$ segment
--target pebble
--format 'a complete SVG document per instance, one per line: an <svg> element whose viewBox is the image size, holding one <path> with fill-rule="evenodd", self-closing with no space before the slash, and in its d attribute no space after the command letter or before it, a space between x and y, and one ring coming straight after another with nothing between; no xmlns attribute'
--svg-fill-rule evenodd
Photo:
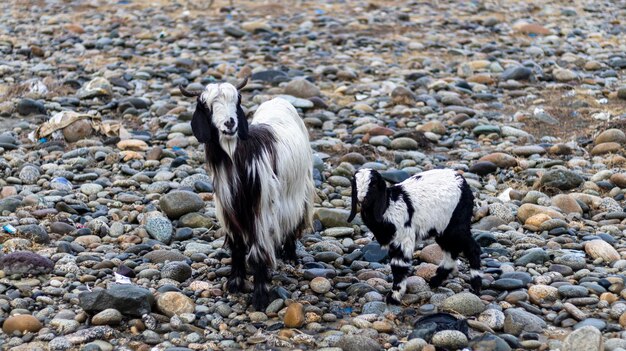
<svg viewBox="0 0 626 351"><path fill-rule="evenodd" d="M0 125L0 216L6 229L0 235L0 322L29 313L41 323L40 331L0 335L0 344L10 349L91 350L120 348L177 350L254 348L295 349L435 349L434 331L413 327L413 317L455 309L470 327L462 347L477 349L566 349L567 334L595 326L605 346L622 337L617 327L626 325L624 271L626 162L623 112L618 107L626 95L623 80L626 59L613 38L619 38L624 9L610 2L573 7L548 2L524 21L517 17L529 10L524 2L500 2L484 6L473 3L439 2L436 8L403 2L346 5L330 1L300 5L235 3L230 5L164 4L158 14L147 4L123 2L80 8L80 23L74 20L77 8L50 1L40 4L41 19L11 15L33 10L18 1L0 15L12 38L0 38L0 96ZM277 259L269 305L263 312L250 309L250 276L242 293L232 294L225 290L232 260L218 216L215 190L202 146L193 135L194 100L180 95L179 84L198 91L210 83L239 81L249 76L248 85L240 91L242 108L250 120L261 102L280 95L292 103L309 130L315 185L313 221L297 242L298 265ZM414 275L409 277L403 306L389 306L383 301L392 283L388 250L379 243L359 215L347 223L352 203L351 182L354 171L362 167L377 169L390 186L424 170L448 166L465 175L475 197L473 232L482 249L483 291L480 296L469 295L467 259L459 257L459 270L436 291L427 286L444 254L431 237L416 246ZM82 117L41 138L32 133L53 121ZM294 329L286 324L286 317L296 300L300 304ZM113 11L124 23L100 14ZM195 18L200 12L205 20L201 26Z"/></svg>
<svg viewBox="0 0 626 351"><path fill-rule="evenodd" d="M305 321L304 314L304 309L302 303L294 302L288 306L284 317L284 321L285 327L290 328L301 328Z"/></svg>
<svg viewBox="0 0 626 351"><path fill-rule="evenodd" d="M179 292L173 291L168 291L158 296L156 300L156 305L159 310L164 314L169 317L176 315L181 315L187 313L192 313L195 308L195 304L190 298Z"/></svg>
<svg viewBox="0 0 626 351"><path fill-rule="evenodd" d="M116 325L121 323L123 316L119 311L115 309L110 308L102 311L93 316L91 321L93 325Z"/></svg>
<svg viewBox="0 0 626 351"><path fill-rule="evenodd" d="M41 322L35 317L31 315L23 314L21 315L14 315L6 319L2 325L2 329L5 334L10 335L15 332L19 332L21 334L27 332L35 333L39 331L43 326Z"/></svg>

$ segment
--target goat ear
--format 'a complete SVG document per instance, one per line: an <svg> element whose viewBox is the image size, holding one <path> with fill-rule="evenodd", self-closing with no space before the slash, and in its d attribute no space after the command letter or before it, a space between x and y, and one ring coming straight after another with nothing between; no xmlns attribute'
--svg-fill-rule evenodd
<svg viewBox="0 0 626 351"><path fill-rule="evenodd" d="M356 180L354 176L351 182L352 187L351 202L351 211L347 221L349 223L353 221L357 213L357 206L358 200L357 195Z"/></svg>
<svg viewBox="0 0 626 351"><path fill-rule="evenodd" d="M241 106L241 95L239 95L236 110L237 116L238 122L237 120L238 135L239 139L245 140L248 139L248 124L247 119L242 107Z"/></svg>
<svg viewBox="0 0 626 351"><path fill-rule="evenodd" d="M198 97L197 101L197 105L191 123L192 131L197 140L201 143L208 143L211 139L211 135L212 113Z"/></svg>
<svg viewBox="0 0 626 351"><path fill-rule="evenodd" d="M382 222L384 218L383 219L384 214L387 209L387 192L386 183L384 179L374 170L372 173L376 172L376 175L374 180L378 182L376 189L377 193L374 198L376 199L373 206L373 211L374 217L376 222Z"/></svg>

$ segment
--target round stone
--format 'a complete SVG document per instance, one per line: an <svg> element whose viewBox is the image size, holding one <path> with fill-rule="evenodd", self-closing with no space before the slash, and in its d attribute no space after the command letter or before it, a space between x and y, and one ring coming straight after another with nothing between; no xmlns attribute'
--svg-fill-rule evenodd
<svg viewBox="0 0 626 351"><path fill-rule="evenodd" d="M317 277L312 280L311 281L310 285L312 290L317 293L322 294L324 294L330 291L331 287L331 283L330 282L327 278L323 277Z"/></svg>

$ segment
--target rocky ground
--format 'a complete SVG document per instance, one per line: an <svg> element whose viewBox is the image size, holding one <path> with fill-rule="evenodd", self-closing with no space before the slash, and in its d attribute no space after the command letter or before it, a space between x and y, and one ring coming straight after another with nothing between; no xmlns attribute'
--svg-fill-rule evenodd
<svg viewBox="0 0 626 351"><path fill-rule="evenodd" d="M0 349L7 350L224 350L228 349L407 350L461 349L484 350L539 349L624 351L626 347L626 226L625 197L626 6L610 1L330 1L217 1L210 7L197 1L83 1L25 0L0 3L0 223L9 226L0 234L3 255L0 259ZM203 167L203 151L189 128L194 102L179 95L179 83L193 89L218 80L235 81L251 73L252 79L243 92L243 104L249 113L272 96L284 95L298 108L310 130L317 193L314 231L303 236L298 248L300 265L281 264L273 277L272 304L264 311L254 311L248 304L248 294L230 295L223 292L231 263L215 215L211 182ZM423 243L415 251L415 269L402 307L387 307L382 301L392 281L386 255L365 227L346 223L350 200L350 175L361 166L379 169L391 184L412 174L443 165L463 172L476 193L474 233L483 250L484 281L481 297L468 293L466 262L440 289L431 290L426 283L442 256L431 240ZM418 319L440 311L448 326Z"/></svg>

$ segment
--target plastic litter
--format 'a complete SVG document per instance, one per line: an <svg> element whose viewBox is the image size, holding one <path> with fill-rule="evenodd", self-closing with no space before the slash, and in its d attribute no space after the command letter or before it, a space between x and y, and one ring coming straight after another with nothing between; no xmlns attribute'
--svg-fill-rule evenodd
<svg viewBox="0 0 626 351"><path fill-rule="evenodd" d="M4 231L10 234L15 234L17 231L15 227L10 224L7 224L2 227Z"/></svg>

